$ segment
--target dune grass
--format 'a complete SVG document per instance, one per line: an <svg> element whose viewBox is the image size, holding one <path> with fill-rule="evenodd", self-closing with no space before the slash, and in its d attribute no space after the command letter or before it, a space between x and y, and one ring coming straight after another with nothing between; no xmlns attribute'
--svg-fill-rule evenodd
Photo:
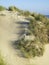
<svg viewBox="0 0 49 65"><path fill-rule="evenodd" d="M2 11L6 10L6 8L2 6L0 6L0 11Z"/></svg>
<svg viewBox="0 0 49 65"><path fill-rule="evenodd" d="M6 65L6 63L4 61L3 57L1 56L1 52L0 54L0 65Z"/></svg>
<svg viewBox="0 0 49 65"><path fill-rule="evenodd" d="M44 52L44 45L48 43L49 43L48 38L49 40L49 32L48 34L49 28L49 20L44 16L40 14L35 14L37 15L33 14L35 15L31 15L34 16L34 19L30 19L30 24L29 22L28 29L30 30L31 34L29 35L32 35L32 33L35 37L35 39L31 41L27 40L26 42L25 39L26 38L24 38L17 42L20 42L16 45L19 50L21 50L22 53L24 57L29 58L37 56L43 56ZM48 24L47 25L47 23L48 23Z"/></svg>

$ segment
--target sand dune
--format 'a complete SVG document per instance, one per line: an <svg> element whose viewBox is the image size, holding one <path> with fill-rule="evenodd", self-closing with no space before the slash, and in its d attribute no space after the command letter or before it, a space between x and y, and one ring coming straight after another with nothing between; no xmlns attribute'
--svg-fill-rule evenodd
<svg viewBox="0 0 49 65"><path fill-rule="evenodd" d="M17 50L14 50L14 48L12 47L12 45L11 45L11 41L14 41L20 38L19 37L20 35L17 35L15 33L21 29L16 28L17 24L14 23L18 21L25 21L22 16L17 16L17 13L13 14L13 12L11 13L7 11L3 12L2 13L5 14L5 16L2 16L0 15L0 50L3 57L4 57L4 59L7 62L7 65L49 65L49 44L45 46L45 52L44 55L42 57L36 57L31 59L26 59L27 58L19 57L17 54L19 52ZM20 25L18 25L19 27ZM0 13L1 14L1 13ZM6 14L5 13L6 13ZM21 31L22 31L22 30Z"/></svg>

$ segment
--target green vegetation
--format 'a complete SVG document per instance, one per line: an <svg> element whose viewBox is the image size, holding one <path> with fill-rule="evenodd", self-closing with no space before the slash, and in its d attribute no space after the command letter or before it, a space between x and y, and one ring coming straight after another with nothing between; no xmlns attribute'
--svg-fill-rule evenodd
<svg viewBox="0 0 49 65"><path fill-rule="evenodd" d="M47 35L47 29L45 25L45 24L40 21L37 21L36 19L34 20L30 20L29 29L34 35L38 41L40 41L43 45L43 43L47 43L47 38L48 40Z"/></svg>
<svg viewBox="0 0 49 65"><path fill-rule="evenodd" d="M16 45L19 50L21 51L23 56L27 58L29 58L37 56L42 56L44 52L44 45L48 43L49 43L49 19L44 16L40 14L34 14L30 16L34 17L34 19L32 18L31 17L30 22L28 26L28 30L31 32L31 36L33 34L35 37L35 39L31 41L32 40L25 40L25 38L22 39L18 41L18 44ZM29 19L29 18L28 17L28 19Z"/></svg>
<svg viewBox="0 0 49 65"><path fill-rule="evenodd" d="M25 41L24 39L23 39L19 40L19 41L17 45L17 48L20 49L21 53L22 52L23 57L27 58L31 58L37 56L42 56L44 51L44 45L39 42L38 41L38 44L36 40L32 41L27 41L29 40Z"/></svg>
<svg viewBox="0 0 49 65"><path fill-rule="evenodd" d="M48 32L49 32L49 18L45 17L44 15L38 14L36 15L36 17L35 17L35 15L34 16L35 17L35 22L37 24L37 26L36 25L34 27L36 26L37 29L37 26L38 26L39 30L38 33L43 40L43 42L45 40L45 42L44 43L49 43L48 39L49 40L49 33ZM38 18L37 20L36 17ZM39 33L40 31L41 33ZM44 37L44 36L46 36ZM39 26L40 25L40 26ZM37 33L37 32L36 32ZM42 35L41 34L42 34ZM42 37L41 36L42 36ZM41 40L41 39L40 40Z"/></svg>
<svg viewBox="0 0 49 65"><path fill-rule="evenodd" d="M6 63L4 61L2 56L1 55L0 53L0 65L6 65Z"/></svg>
<svg viewBox="0 0 49 65"><path fill-rule="evenodd" d="M20 12L23 16L27 16L26 17L32 14L28 11L22 11Z"/></svg>
<svg viewBox="0 0 49 65"><path fill-rule="evenodd" d="M0 11L6 10L6 8L2 6L0 6Z"/></svg>
<svg viewBox="0 0 49 65"><path fill-rule="evenodd" d="M10 11L16 11L20 12L20 10L14 6L11 6L7 9Z"/></svg>

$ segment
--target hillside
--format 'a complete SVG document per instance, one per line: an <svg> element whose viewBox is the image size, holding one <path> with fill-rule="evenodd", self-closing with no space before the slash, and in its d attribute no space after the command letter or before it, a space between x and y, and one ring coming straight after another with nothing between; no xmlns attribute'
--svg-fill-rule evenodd
<svg viewBox="0 0 49 65"><path fill-rule="evenodd" d="M0 64L3 65L5 65L6 62L7 64L8 65L35 65L33 64L38 65L42 65L40 64L45 65L49 65L49 61L48 63L49 57L48 59L49 55L48 49L49 45L49 43L48 45L49 41L49 19L47 18L43 15L35 13L31 13L28 11L24 11L19 9L15 7L11 7L13 6L10 7L7 9L3 7L0 7L0 46L1 56L3 56L3 60L2 62L1 61L0 62ZM4 60L5 62L4 64ZM2 63L3 62L3 64L2 64L1 63Z"/></svg>

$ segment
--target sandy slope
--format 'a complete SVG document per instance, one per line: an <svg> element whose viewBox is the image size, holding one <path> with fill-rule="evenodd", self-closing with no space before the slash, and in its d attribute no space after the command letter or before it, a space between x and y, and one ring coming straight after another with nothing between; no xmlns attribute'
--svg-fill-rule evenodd
<svg viewBox="0 0 49 65"><path fill-rule="evenodd" d="M20 29L15 27L20 26L14 23L17 22L19 19L19 21L23 19L23 18L19 16L17 18L17 14L13 14L13 12L11 13L7 12L3 12L1 12L6 15L4 16L0 16L0 47L1 53L4 58L4 60L8 63L6 64L13 65L26 65L30 64L26 62L28 62L27 59L22 58L18 56L16 51L15 51L11 45L11 41L17 40L19 36L19 34L15 34L18 30L18 33ZM0 14L1 14L1 13L0 12ZM6 13L7 14L5 14L5 13ZM11 16L11 14L12 14L12 15Z"/></svg>
<svg viewBox="0 0 49 65"><path fill-rule="evenodd" d="M43 56L41 57L36 57L32 59L28 59L21 57L17 55L18 51L15 51L13 47L11 45L10 41L14 41L14 40L18 39L19 35L14 34L17 33L15 32L20 30L18 29L16 29L17 24L16 26L15 23L17 20L21 20L24 18L20 17L17 17L16 12L15 14L11 13L10 13L7 11L3 12L1 12L7 15L5 16L0 16L0 47L1 53L4 58L4 59L7 63L7 65L9 64L10 65L49 65L49 45L46 45L45 48L45 52Z"/></svg>

